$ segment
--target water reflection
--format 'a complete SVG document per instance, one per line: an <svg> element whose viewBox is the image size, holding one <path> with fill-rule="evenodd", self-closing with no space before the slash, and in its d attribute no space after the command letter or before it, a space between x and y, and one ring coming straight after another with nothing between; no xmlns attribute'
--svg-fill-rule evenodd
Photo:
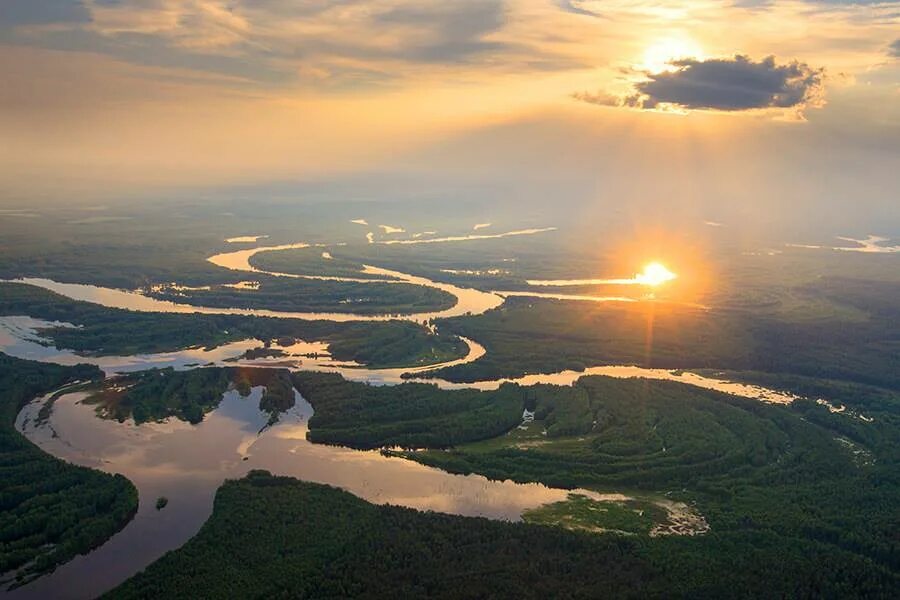
<svg viewBox="0 0 900 600"><path fill-rule="evenodd" d="M63 283L43 278L21 278L14 281L50 290L70 299L89 302L108 307L144 312L259 316L263 317L342 322L404 320L420 322L469 314L480 314L501 305L504 299L496 294L434 282L420 277L406 276L402 282L428 286L443 290L455 296L457 301L454 307L441 311L407 314L384 314L366 315L347 313L305 312L278 311L262 309L222 308L198 306L157 299L135 292L82 284ZM372 268L369 273L389 274L398 272ZM359 279L360 282L373 283L372 279Z"/></svg>
<svg viewBox="0 0 900 600"><path fill-rule="evenodd" d="M852 246L830 246L792 243L786 244L789 247L805 249L825 249L837 251L857 252L866 253L896 253L900 252L900 245L889 246L883 243L891 241L891 238L873 235L868 235L865 239L860 239L844 236L837 236L837 239L855 244Z"/></svg>
<svg viewBox="0 0 900 600"><path fill-rule="evenodd" d="M94 408L81 403L85 393L71 393L59 397L49 420L40 424L36 416L47 397L28 404L18 416L16 427L47 452L74 463L124 475L138 486L141 504L137 516L127 527L91 554L79 557L10 595L19 598L86 598L107 590L193 536L210 513L214 493L224 479L242 476L250 468L263 468L276 473L341 487L367 500L455 514L516 520L524 510L565 499L568 492L539 485L489 481L482 476L459 476L375 452L362 452L334 446L313 445L306 441L307 423L313 409L297 393L295 406L274 427L264 428L269 416L258 409L261 388L256 388L244 399L234 391L226 393L220 406L195 427L176 420L139 426L96 418ZM271 347L285 352L287 357L251 359L241 358L247 350L262 347L258 340L239 341L213 350L190 349L179 352L128 357L86 357L42 343L35 329L56 324L23 317L0 318L0 349L14 356L67 364L89 361L112 373L164 366L187 368L202 364L271 366L338 372L347 379L375 384L400 384L404 374L424 373L432 367L378 370L333 362L324 344L313 342ZM797 397L761 387L709 378L694 373L623 366L600 366L581 371L567 371L469 383L454 383L439 379L421 380L445 389L470 388L492 391L507 381L527 386L542 383L572 385L583 375L603 375L622 378L641 377L668 380L769 402L790 403ZM484 355L484 347L468 339L468 356L446 364L468 363ZM154 501L161 495L170 499L165 509L157 512Z"/></svg>
<svg viewBox="0 0 900 600"><path fill-rule="evenodd" d="M171 352L125 356L96 356L79 354L71 350L58 348L39 334L41 330L57 327L75 327L67 323L46 321L24 316L0 317L0 351L18 358L67 365L87 363L96 365L108 375L169 367L180 370L202 366L252 366L338 373L351 380L382 384L395 384L403 382L404 373L422 373L441 368L459 365L475 361L486 353L483 346L467 338L459 338L469 347L465 357L434 364L402 368L372 369L351 361L337 361L330 355L328 344L324 342L293 341L285 346L275 341L267 345L259 339L240 340L212 348L195 347ZM246 358L247 353L267 349L280 355L270 357Z"/></svg>
<svg viewBox="0 0 900 600"><path fill-rule="evenodd" d="M49 328L60 327L75 327L70 324L46 321L23 316L0 317L0 349L7 354L18 358L67 365L86 363L94 364L108 374L130 372L155 368L173 367L179 369L202 365L222 363L228 359L241 355L248 351L262 346L262 342L255 340L244 340L230 343L210 349L197 347L172 352L126 356L85 356L70 350L57 348L51 343L38 335L38 331Z"/></svg>
<svg viewBox="0 0 900 600"><path fill-rule="evenodd" d="M399 458L388 458L376 452L313 444L306 441L307 423L313 408L296 392L296 406L286 413L277 424L265 430L268 415L257 408L263 388L254 388L246 399L234 391L226 393L219 407L196 426L174 420L142 426L97 418L93 407L81 403L86 392L69 393L58 398L48 422L38 423L37 415L45 399L30 402L19 414L16 425L28 438L50 454L71 462L128 477L139 490L140 508L134 520L97 550L74 559L50 574L10 594L14 598L90 598L102 593L194 536L211 511L214 492L226 478L241 478L249 469L260 468L306 480L338 486L370 502L497 519L518 520L524 510L566 499L568 492L536 484L490 481L483 477L454 475ZM157 497L166 496L170 503L161 511L154 508Z"/></svg>
<svg viewBox="0 0 900 600"><path fill-rule="evenodd" d="M798 398L794 395L754 385L733 382L684 371L613 365L591 367L582 371L566 370L554 373L532 374L515 378L503 378L463 383L453 382L438 378L417 378L416 374L421 375L439 368L471 363L485 355L485 348L473 340L461 338L469 347L466 357L433 365L384 369L373 369L352 363L334 361L327 351L327 345L320 342L298 342L285 346L273 342L268 348L285 352L285 356L253 359L242 358L246 351L264 347L260 340L243 340L212 349L194 348L176 352L125 357L107 356L99 357L79 355L69 350L61 350L39 340L36 330L54 324L25 317L0 317L0 350L14 357L64 364L92 363L109 373L122 373L158 367L190 368L200 365L277 367L288 369L340 373L345 379L379 385L393 385L414 381L432 384L442 389L464 389L494 390L507 381L525 386L539 384L573 385L581 376L600 375L619 378L641 378L674 381L693 386L771 403L788 404Z"/></svg>
<svg viewBox="0 0 900 600"><path fill-rule="evenodd" d="M519 291L497 291L496 293L504 297L525 297L560 300L575 301L583 301L603 303L610 302L636 302L641 301L641 298L620 296L597 296L585 294L562 294L547 292Z"/></svg>
<svg viewBox="0 0 900 600"><path fill-rule="evenodd" d="M176 420L140 426L97 418L93 408L82 403L85 393L69 393L58 398L48 422L38 422L37 415L46 398L29 403L18 416L16 427L45 451L74 463L125 475L138 487L141 505L135 519L96 551L78 558L9 595L18 598L87 598L104 592L192 537L211 512L214 492L226 478L242 477L252 467L341 487L367 500L456 514L515 520L527 509L566 499L569 492L540 485L490 481L480 476L459 476L397 458L332 446L314 445L306 441L307 423L313 408L297 394L295 406L274 426L265 428L269 416L258 408L262 388L254 388L246 399L234 391L226 393L220 406L195 427ZM283 354L272 358L245 358L247 351L262 348L260 340L241 340L212 349L192 348L176 352L119 357L89 357L53 347L37 335L40 328L69 325L21 317L0 317L0 349L13 356L62 364L93 363L109 373L136 371L156 367L188 368L205 365L248 365L337 372L347 379L375 384L397 384L438 367L465 364L484 356L485 348L469 339L467 356L447 363L414 368L374 369L333 361L323 343L309 342L269 346ZM597 366L589 369L459 384L439 379L422 379L443 389L472 388L492 391L507 381L527 385L541 383L571 385L585 374L670 380L768 402L789 403L796 397L757 386L728 382L691 373L623 366ZM70 297L111 307L148 312L234 314L343 321L386 320L397 316L336 313L300 313L250 309L216 309L158 300L132 292L78 284L65 284L46 279L25 279L20 280ZM391 280L441 289L457 297L456 306L444 311L399 317L415 321L485 312L503 303L502 295L443 284L391 270L366 266L364 273L386 276ZM304 243L223 253L208 259L215 264L236 271L258 272L249 259L258 252L307 247ZM155 500L164 495L170 500L164 510L155 510ZM490 236L465 236L466 240L534 232L530 231ZM585 298L597 301L632 301L627 298ZM321 278L325 277L267 273L275 276ZM456 240L435 238L420 243Z"/></svg>
<svg viewBox="0 0 900 600"><path fill-rule="evenodd" d="M533 374L520 377L481 382L475 382L472 386L481 390L495 389L505 381L525 386L538 384L573 385L579 378L590 375L597 375L623 379L638 378L672 381L746 398L774 404L789 404L800 397L792 394L754 385L707 377L687 371L645 368L634 366L594 366L581 371L567 370L549 374Z"/></svg>
<svg viewBox="0 0 900 600"><path fill-rule="evenodd" d="M268 235L247 235L245 236L240 236L228 238L224 241L227 243L254 243L262 239L268 238Z"/></svg>
<svg viewBox="0 0 900 600"><path fill-rule="evenodd" d="M262 270L250 264L252 257L260 253L296 249L308 248L310 244L296 243L290 244L255 248L211 256L207 260L213 264L234 271L265 274L278 277L336 281L359 283L402 283L438 289L455 297L456 301L455 305L448 309L427 313L416 313L404 317L412 320L421 321L458 316L466 314L481 314L502 304L503 298L493 293L433 281L424 277L420 277L393 270L363 264L362 274L379 277L379 279L316 275L305 275ZM398 317L394 315L349 315L345 313L336 313L341 318L335 318L335 314L323 313L301 313L306 315L300 318L327 320L381 320ZM283 316L296 315L300 313L279 313ZM269 311L271 316L278 316L275 312Z"/></svg>
<svg viewBox="0 0 900 600"><path fill-rule="evenodd" d="M376 243L387 245L411 245L424 244L445 243L480 240L497 239L502 238L536 234L555 231L557 227L544 227L518 230L495 234L474 234L422 239L418 238L399 240L383 240Z"/></svg>

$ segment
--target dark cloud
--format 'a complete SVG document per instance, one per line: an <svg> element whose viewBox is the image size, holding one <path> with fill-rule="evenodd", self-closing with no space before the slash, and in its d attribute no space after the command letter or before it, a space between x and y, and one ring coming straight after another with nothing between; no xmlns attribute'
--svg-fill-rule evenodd
<svg viewBox="0 0 900 600"><path fill-rule="evenodd" d="M598 13L584 8L575 0L558 0L557 5L563 10L575 14L597 18L602 16Z"/></svg>
<svg viewBox="0 0 900 600"><path fill-rule="evenodd" d="M90 13L80 0L1 0L0 5L0 28L17 26L67 22L68 23L84 23L90 21Z"/></svg>
<svg viewBox="0 0 900 600"><path fill-rule="evenodd" d="M635 93L621 100L623 105L651 109L663 104L689 109L732 111L772 108L803 108L817 102L822 96L824 71L796 61L779 66L771 56L756 63L747 56L737 55L732 59L683 59L671 62L676 71L646 74L648 80L635 84Z"/></svg>
<svg viewBox="0 0 900 600"><path fill-rule="evenodd" d="M891 43L888 48L888 52L890 56L896 57L900 57L900 37L898 39Z"/></svg>
<svg viewBox="0 0 900 600"><path fill-rule="evenodd" d="M439 65L477 63L540 70L558 70L580 66L552 53L535 52L535 48L519 42L494 40L489 36L503 29L507 19L506 0L467 0L463 2L404 0L220 0L213 6L225 10L211 11L192 3L170 4L163 0L0 0L0 43L104 54L136 64L200 71L269 84L296 81L299 66L310 66L327 76L330 86L383 84L396 78L385 62ZM177 27L167 26L168 18L158 18L163 27L142 29L143 24L170 13L177 15ZM313 23L319 21L323 26L293 35L287 25L291 23ZM40 29L19 26L57 22L68 26ZM92 22L102 8L115 18ZM373 31L394 43L382 43L368 39ZM228 12L235 17L235 23L228 21Z"/></svg>
<svg viewBox="0 0 900 600"><path fill-rule="evenodd" d="M507 45L483 40L483 36L501 29L505 22L505 7L502 0L470 0L466 2L451 2L435 5L403 5L376 15L375 22L382 25L393 25L412 26L431 33L429 42L405 49L408 58L425 62L457 62L475 54L505 50Z"/></svg>

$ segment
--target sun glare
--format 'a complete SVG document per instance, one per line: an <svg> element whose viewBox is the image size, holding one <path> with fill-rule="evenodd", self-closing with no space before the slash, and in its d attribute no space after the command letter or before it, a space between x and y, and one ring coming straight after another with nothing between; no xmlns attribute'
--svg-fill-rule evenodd
<svg viewBox="0 0 900 600"><path fill-rule="evenodd" d="M671 271L659 262L651 262L644 267L643 271L635 276L635 280L640 284L655 287L663 284L677 278L677 275Z"/></svg>
<svg viewBox="0 0 900 600"><path fill-rule="evenodd" d="M648 47L644 52L642 63L638 66L651 73L658 73L678 70L671 63L679 59L688 58L703 58L701 49L693 40L676 38L661 40Z"/></svg>

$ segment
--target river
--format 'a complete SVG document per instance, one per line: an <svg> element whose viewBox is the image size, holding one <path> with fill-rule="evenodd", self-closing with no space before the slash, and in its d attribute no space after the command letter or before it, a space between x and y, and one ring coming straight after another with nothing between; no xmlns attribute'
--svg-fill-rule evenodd
<svg viewBox="0 0 900 600"><path fill-rule="evenodd" d="M50 454L73 463L122 474L134 482L140 493L140 508L134 520L103 545L10 594L17 598L90 598L114 586L191 538L210 514L215 491L225 479L239 477L254 467L340 487L366 500L463 515L515 520L527 509L567 498L569 491L538 485L489 480L478 475L454 475L401 458L306 442L307 424L313 408L297 393L296 404L272 427L265 428L268 416L257 408L262 388L255 388L246 399L233 390L225 394L219 407L196 426L175 420L141 426L97 418L93 407L83 404L84 391L60 395L47 422L39 423L36 415L49 396L31 401L18 415L16 426L27 437ZM415 373L476 361L486 352L475 340L464 339L469 348L465 358L416 368L376 369L332 360L323 342L309 341L269 346L282 351L283 357L249 360L241 358L247 350L263 347L262 340L247 339L211 349L191 348L173 352L130 356L83 356L47 343L37 334L40 328L69 325L16 316L0 318L0 350L12 356L62 364L94 363L110 375L158 367L191 368L210 365L241 365L335 372L350 380L391 386L415 379ZM503 295L454 286L394 271L366 266L365 273L387 277L394 281L443 289L458 299L453 308L444 311L411 315L356 315L344 313L297 313L250 309L220 309L161 301L135 292L33 278L20 280L72 298L112 307L148 312L231 314L338 321L369 321L399 318L417 321L484 312L503 304ZM796 397L770 389L683 372L625 366L594 366L582 372L566 371L468 383L421 379L444 389L471 388L490 391L507 382L529 385L544 383L571 385L585 374L670 380L767 402L791 403ZM307 246L293 244L243 250L209 257L211 263L240 272L258 272L249 259L260 252ZM162 510L155 510L155 500L165 495L170 503ZM321 277L266 272L281 277ZM581 492L602 499L596 492Z"/></svg>

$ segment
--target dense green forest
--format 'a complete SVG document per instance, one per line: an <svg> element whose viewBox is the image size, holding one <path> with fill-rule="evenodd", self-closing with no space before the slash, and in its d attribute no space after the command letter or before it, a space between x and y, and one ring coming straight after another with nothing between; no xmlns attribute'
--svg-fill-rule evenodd
<svg viewBox="0 0 900 600"><path fill-rule="evenodd" d="M510 477L525 481L540 481L556 486L573 487L665 489L676 484L690 488L705 477L728 477L731 471L775 463L787 450L792 440L781 419L792 423L798 420L783 410L754 401L698 389L679 383L591 376L582 378L573 386L537 385L521 389L534 413L535 421L529 428L530 436L519 431L498 440L423 455L443 461L471 461L475 470L500 479Z"/></svg>
<svg viewBox="0 0 900 600"><path fill-rule="evenodd" d="M403 453L410 458L454 472L483 474L491 478L541 482L556 486L614 490L631 489L660 493L691 503L707 519L712 532L694 539L666 539L649 546L655 552L662 545L683 561L685 556L735 560L734 554L746 552L757 544L781 548L785 560L830 549L834 556L843 556L869 577L900 583L900 513L895 509L900 503L900 429L896 424L900 397L883 391L865 406L872 423L844 414L834 414L815 402L799 401L786 408L670 382L584 377L574 387L538 386L527 388L527 403L535 410L535 421L526 432L518 429L505 436L448 449Z"/></svg>
<svg viewBox="0 0 900 600"><path fill-rule="evenodd" d="M86 468L74 466L45 454L15 430L15 420L20 408L36 397L74 382L102 378L102 374L96 367L85 365L66 367L21 360L0 353L0 568L4 586L21 584L102 543L126 524L137 510L138 500L137 491L129 481L120 475L110 475Z"/></svg>
<svg viewBox="0 0 900 600"><path fill-rule="evenodd" d="M466 345L455 337L432 334L424 327L407 321L341 323L227 315L213 315L162 313L145 313L109 308L86 302L75 301L43 289L18 283L0 283L0 315L24 315L46 320L66 322L80 326L76 328L52 328L44 334L60 347L101 355L122 355L171 351L199 345L213 347L227 342L250 338L269 340L284 338L328 342L330 352L335 359L353 361L374 366L388 366L429 364L463 356L466 351Z"/></svg>
<svg viewBox="0 0 900 600"><path fill-rule="evenodd" d="M177 596L187 589L202 590L205 598L264 597L317 598L356 597L450 598L647 597L685 598L832 597L891 598L900 588L898 578L851 554L820 543L803 544L750 529L712 543L704 536L688 539L599 536L534 525L497 522L369 504L345 492L329 487L252 471L244 480L227 482L217 493L213 515L195 538L108 594L107 598L152 598Z"/></svg>
<svg viewBox="0 0 900 600"><path fill-rule="evenodd" d="M322 249L318 247L311 247L271 252L265 252L254 255L249 261L254 267L270 272L337 277L346 277L376 280L387 279L385 275L370 274L362 272L364 265L360 262L346 259L336 255L337 250L332 250L329 254L330 258L322 257Z"/></svg>
<svg viewBox="0 0 900 600"><path fill-rule="evenodd" d="M335 488L254 472L243 480L226 482L216 496L214 514L197 536L179 550L172 552L107 596L111 598L155 598L176 596L188 589L201 590L205 598L266 597L315 598L360 597L410 598L615 596L638 597L647 594L652 571L646 561L636 556L634 543L623 539L573 535L557 530L372 505Z"/></svg>
<svg viewBox="0 0 900 600"><path fill-rule="evenodd" d="M254 386L265 386L259 409L269 413L274 423L280 413L294 406L294 387L314 407L315 413L310 420L309 441L366 449L390 446L413 448L441 448L497 436L520 424L526 399L525 389L515 385L504 385L498 391L482 392L475 390L441 390L432 384L408 383L396 386L378 386L344 380L339 374L310 372L290 372L284 369L240 367L208 367L181 371L170 368L148 370L123 375L107 380L84 401L97 405L102 415L122 421L132 417L138 424L173 417L192 423L199 423L206 413L216 408L227 390L234 389L246 396Z"/></svg>
<svg viewBox="0 0 900 600"><path fill-rule="evenodd" d="M146 223L126 228L127 222L88 224L72 227L44 216L43 223L31 222L28 228L4 227L0 239L0 278L45 277L67 283L88 283L116 288L133 289L157 282L181 281L193 286L232 281L235 275L206 261L211 249L222 243L220 237L197 231L186 237L179 237L173 219L161 217L154 231L149 231Z"/></svg>
<svg viewBox="0 0 900 600"><path fill-rule="evenodd" d="M836 297L855 310L852 322L841 316L794 318L747 309L695 309L663 303L606 304L510 297L502 307L484 314L440 321L440 329L478 340L487 350L487 355L473 363L451 367L427 375L457 381L473 381L573 369L602 364L628 364L665 368L719 368L786 373L851 381L900 390L900 316L890 303L900 296L900 284L875 282L839 283L826 279L803 287L804 294L834 303Z"/></svg>
<svg viewBox="0 0 900 600"><path fill-rule="evenodd" d="M252 274L259 284L257 289L239 289L223 286L214 286L210 289L187 290L164 288L147 292L152 297L192 305L228 308L243 308L264 309L291 312L329 312L363 314L405 314L438 311L450 308L455 304L455 298L451 294L435 288L403 283L374 282L370 283L295 278L275 277L261 274Z"/></svg>
<svg viewBox="0 0 900 600"><path fill-rule="evenodd" d="M497 523L372 505L337 490L256 473L219 490L213 516L199 535L112 594L114 597L170 597L201 589L205 597L900 597L900 292L895 256L785 249L776 256L738 256L738 247L705 260L712 285L688 300L711 306L679 305L665 301L690 274L670 263L680 279L657 291L658 301L619 305L512 297L500 309L437 323L441 335L410 322L339 323L235 316L137 313L74 301L30 285L0 282L0 315L22 315L77 324L45 331L49 343L100 356L218 346L238 339L327 341L335 359L377 366L428 364L465 355L464 334L486 346L487 354L476 362L424 375L467 381L620 363L673 369L715 370L716 376L784 389L809 398L774 406L669 382L584 378L572 387L504 385L498 392L444 391L422 384L378 387L344 381L336 374L288 373L284 370L198 368L138 373L106 384L93 400L112 417L141 423L173 416L197 424L231 386L246 394L251 386L266 385L260 408L272 419L292 404L296 385L316 410L310 422L309 440L358 448L404 447L390 452L457 473L622 493L634 498L597 517L597 504L579 496L528 512L525 521L545 525ZM260 290L244 291L220 287L243 277L206 261L208 254L251 246L227 244L222 240L237 234L270 233L272 242L349 240L349 246L330 246L334 259L323 259L319 248L256 255L253 264L279 271L357 277L361 263L378 265L482 289L534 290L525 279L631 275L594 247L596 230L577 240L567 231L554 246L551 235L444 245L387 246L365 243L364 230L346 221L364 216L373 222L395 222L411 228L412 204L379 221L369 214L366 202L325 225L311 216L317 209L290 201L268 213L236 203L211 211L208 205L135 206L115 224L89 223L82 213L6 225L0 238L0 277L33 276L131 289L174 281L212 291L171 289L157 295L181 302L274 309L367 312L432 310L447 306L448 296L433 290L394 284L289 281L254 275ZM31 398L69 382L100 377L95 368L40 365L1 356L0 572L20 571L22 582L84 551L118 530L133 514L137 500L133 487L121 478L71 466L46 456L11 427L17 409ZM655 499L685 502L708 522L711 530L696 537L648 535L664 517ZM637 534L587 535L558 528L580 522ZM595 285L542 291L608 293ZM534 411L535 422L520 427L523 408ZM816 402L820 397L845 412L835 412ZM421 232L435 216L420 215ZM458 233L472 223L454 223Z"/></svg>
<svg viewBox="0 0 900 600"><path fill-rule="evenodd" d="M440 448L495 437L520 424L526 399L525 389L515 385L504 385L498 391L484 392L473 390L441 390L432 384L408 383L397 386L378 386L344 380L338 373L290 372L284 369L240 367L206 367L182 371L170 368L149 370L126 374L106 380L84 401L97 405L102 415L122 421L132 417L138 424L174 417L192 423L199 423L206 413L216 408L227 390L234 389L246 396L254 386L265 386L259 408L270 414L271 422L277 421L278 415L294 405L294 387L314 407L315 413L310 420L309 441L366 449L390 446L413 448Z"/></svg>
<svg viewBox="0 0 900 600"><path fill-rule="evenodd" d="M418 448L427 447L443 447L496 436L509 430L521 422L525 396L518 386L504 386L496 392L481 392L474 390L441 390L433 385L410 383L397 386L377 386L347 381L337 374L298 372L291 374L295 387L316 411L310 421L308 439L313 442L343 445L363 449L391 446Z"/></svg>
<svg viewBox="0 0 900 600"><path fill-rule="evenodd" d="M225 391L233 388L243 395L248 395L252 387L262 386L266 387L260 399L259 409L270 414L270 423L276 422L280 413L294 406L294 390L288 371L279 369L236 367L220 368L212 367L180 371L171 368L150 370L124 375L105 381L102 387L84 401L97 405L102 414L123 421L131 416L137 424L174 417L195 424L200 422L205 414L218 406Z"/></svg>

